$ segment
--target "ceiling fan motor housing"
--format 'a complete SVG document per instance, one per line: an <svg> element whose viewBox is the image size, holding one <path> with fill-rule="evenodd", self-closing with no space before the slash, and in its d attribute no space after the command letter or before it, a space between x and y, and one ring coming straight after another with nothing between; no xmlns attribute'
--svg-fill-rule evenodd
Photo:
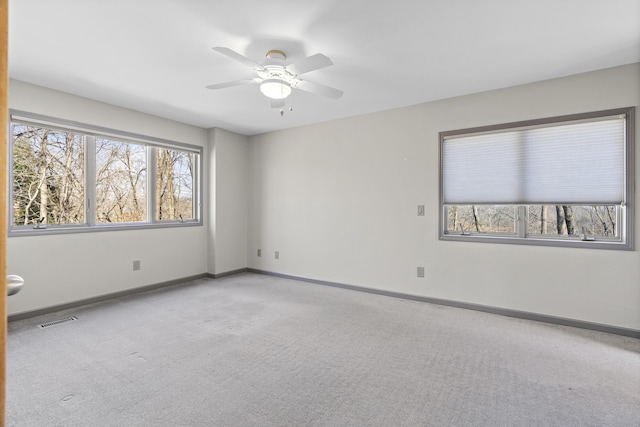
<svg viewBox="0 0 640 427"><path fill-rule="evenodd" d="M269 50L266 55L266 60L263 65L264 69L256 71L258 75L262 80L260 87L261 92L266 96L272 99L285 99L291 94L292 88L297 87L299 80L296 76L287 70L284 62L286 58L286 54L278 50Z"/></svg>

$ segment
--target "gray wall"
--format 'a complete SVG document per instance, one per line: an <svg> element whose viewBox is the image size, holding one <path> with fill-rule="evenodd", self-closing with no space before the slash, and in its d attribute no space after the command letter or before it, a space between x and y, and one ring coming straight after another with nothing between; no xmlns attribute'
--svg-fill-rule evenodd
<svg viewBox="0 0 640 427"><path fill-rule="evenodd" d="M438 241L438 132L442 131L629 106L638 106L640 99L640 65L636 64L472 95L250 137L250 180L248 265L253 268L284 274L365 287L511 309L640 330L640 257L638 252ZM423 218L416 215L417 204L426 204L426 214ZM426 278L416 278L416 266L425 266ZM640 224L639 208L635 213L636 224ZM263 249L263 257L256 257L257 248ZM275 260L274 251L280 251L280 260Z"/></svg>

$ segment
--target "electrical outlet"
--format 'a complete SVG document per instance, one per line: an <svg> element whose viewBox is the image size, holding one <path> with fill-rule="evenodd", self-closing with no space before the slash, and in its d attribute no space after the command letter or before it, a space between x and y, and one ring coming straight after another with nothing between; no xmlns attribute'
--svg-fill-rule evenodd
<svg viewBox="0 0 640 427"><path fill-rule="evenodd" d="M275 259L280 259L279 251L275 251Z"/></svg>
<svg viewBox="0 0 640 427"><path fill-rule="evenodd" d="M425 268L423 267L417 267L417 277L420 278L424 278L425 276Z"/></svg>
<svg viewBox="0 0 640 427"><path fill-rule="evenodd" d="M425 206L423 205L418 205L418 207L417 212L418 216L424 216L425 214Z"/></svg>
<svg viewBox="0 0 640 427"><path fill-rule="evenodd" d="M134 260L133 263L133 271L139 271L141 268L141 264L140 260Z"/></svg>
<svg viewBox="0 0 640 427"><path fill-rule="evenodd" d="M261 257L261 249L257 249L257 256L260 257Z"/></svg>

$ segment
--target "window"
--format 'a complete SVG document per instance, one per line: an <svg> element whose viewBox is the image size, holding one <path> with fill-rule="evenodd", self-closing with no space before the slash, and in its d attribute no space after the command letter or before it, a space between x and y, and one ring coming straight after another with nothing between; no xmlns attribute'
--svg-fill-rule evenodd
<svg viewBox="0 0 640 427"><path fill-rule="evenodd" d="M13 225L68 224L76 224L85 222L84 209L84 180L84 137L74 132L36 126L27 124L16 123L12 125L13 171Z"/></svg>
<svg viewBox="0 0 640 427"><path fill-rule="evenodd" d="M196 162L195 154L174 149L162 148L157 150L156 187L156 221L178 219L182 221L194 218L194 213L192 200L193 190L193 175Z"/></svg>
<svg viewBox="0 0 640 427"><path fill-rule="evenodd" d="M482 241L602 248L632 249L632 192L628 186L633 180L633 128L634 108L629 108L440 133L440 239L447 240Z"/></svg>
<svg viewBox="0 0 640 427"><path fill-rule="evenodd" d="M202 148L193 146L69 122L20 112L11 111L10 167L12 187L10 206L10 235L95 230L101 229L195 225L201 225L200 179Z"/></svg>
<svg viewBox="0 0 640 427"><path fill-rule="evenodd" d="M96 222L100 224L145 222L147 218L146 213L146 184L147 158L145 145L115 140L109 138L97 137L95 141L96 165L95 200Z"/></svg>

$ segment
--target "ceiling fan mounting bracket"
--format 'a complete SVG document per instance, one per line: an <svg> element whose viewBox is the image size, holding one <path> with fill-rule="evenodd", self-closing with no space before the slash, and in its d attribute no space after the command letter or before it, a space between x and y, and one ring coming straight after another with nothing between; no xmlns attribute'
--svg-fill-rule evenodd
<svg viewBox="0 0 640 427"><path fill-rule="evenodd" d="M283 51L273 49L275 50L269 50L265 55L267 59L272 59L285 60L287 57L285 53Z"/></svg>

